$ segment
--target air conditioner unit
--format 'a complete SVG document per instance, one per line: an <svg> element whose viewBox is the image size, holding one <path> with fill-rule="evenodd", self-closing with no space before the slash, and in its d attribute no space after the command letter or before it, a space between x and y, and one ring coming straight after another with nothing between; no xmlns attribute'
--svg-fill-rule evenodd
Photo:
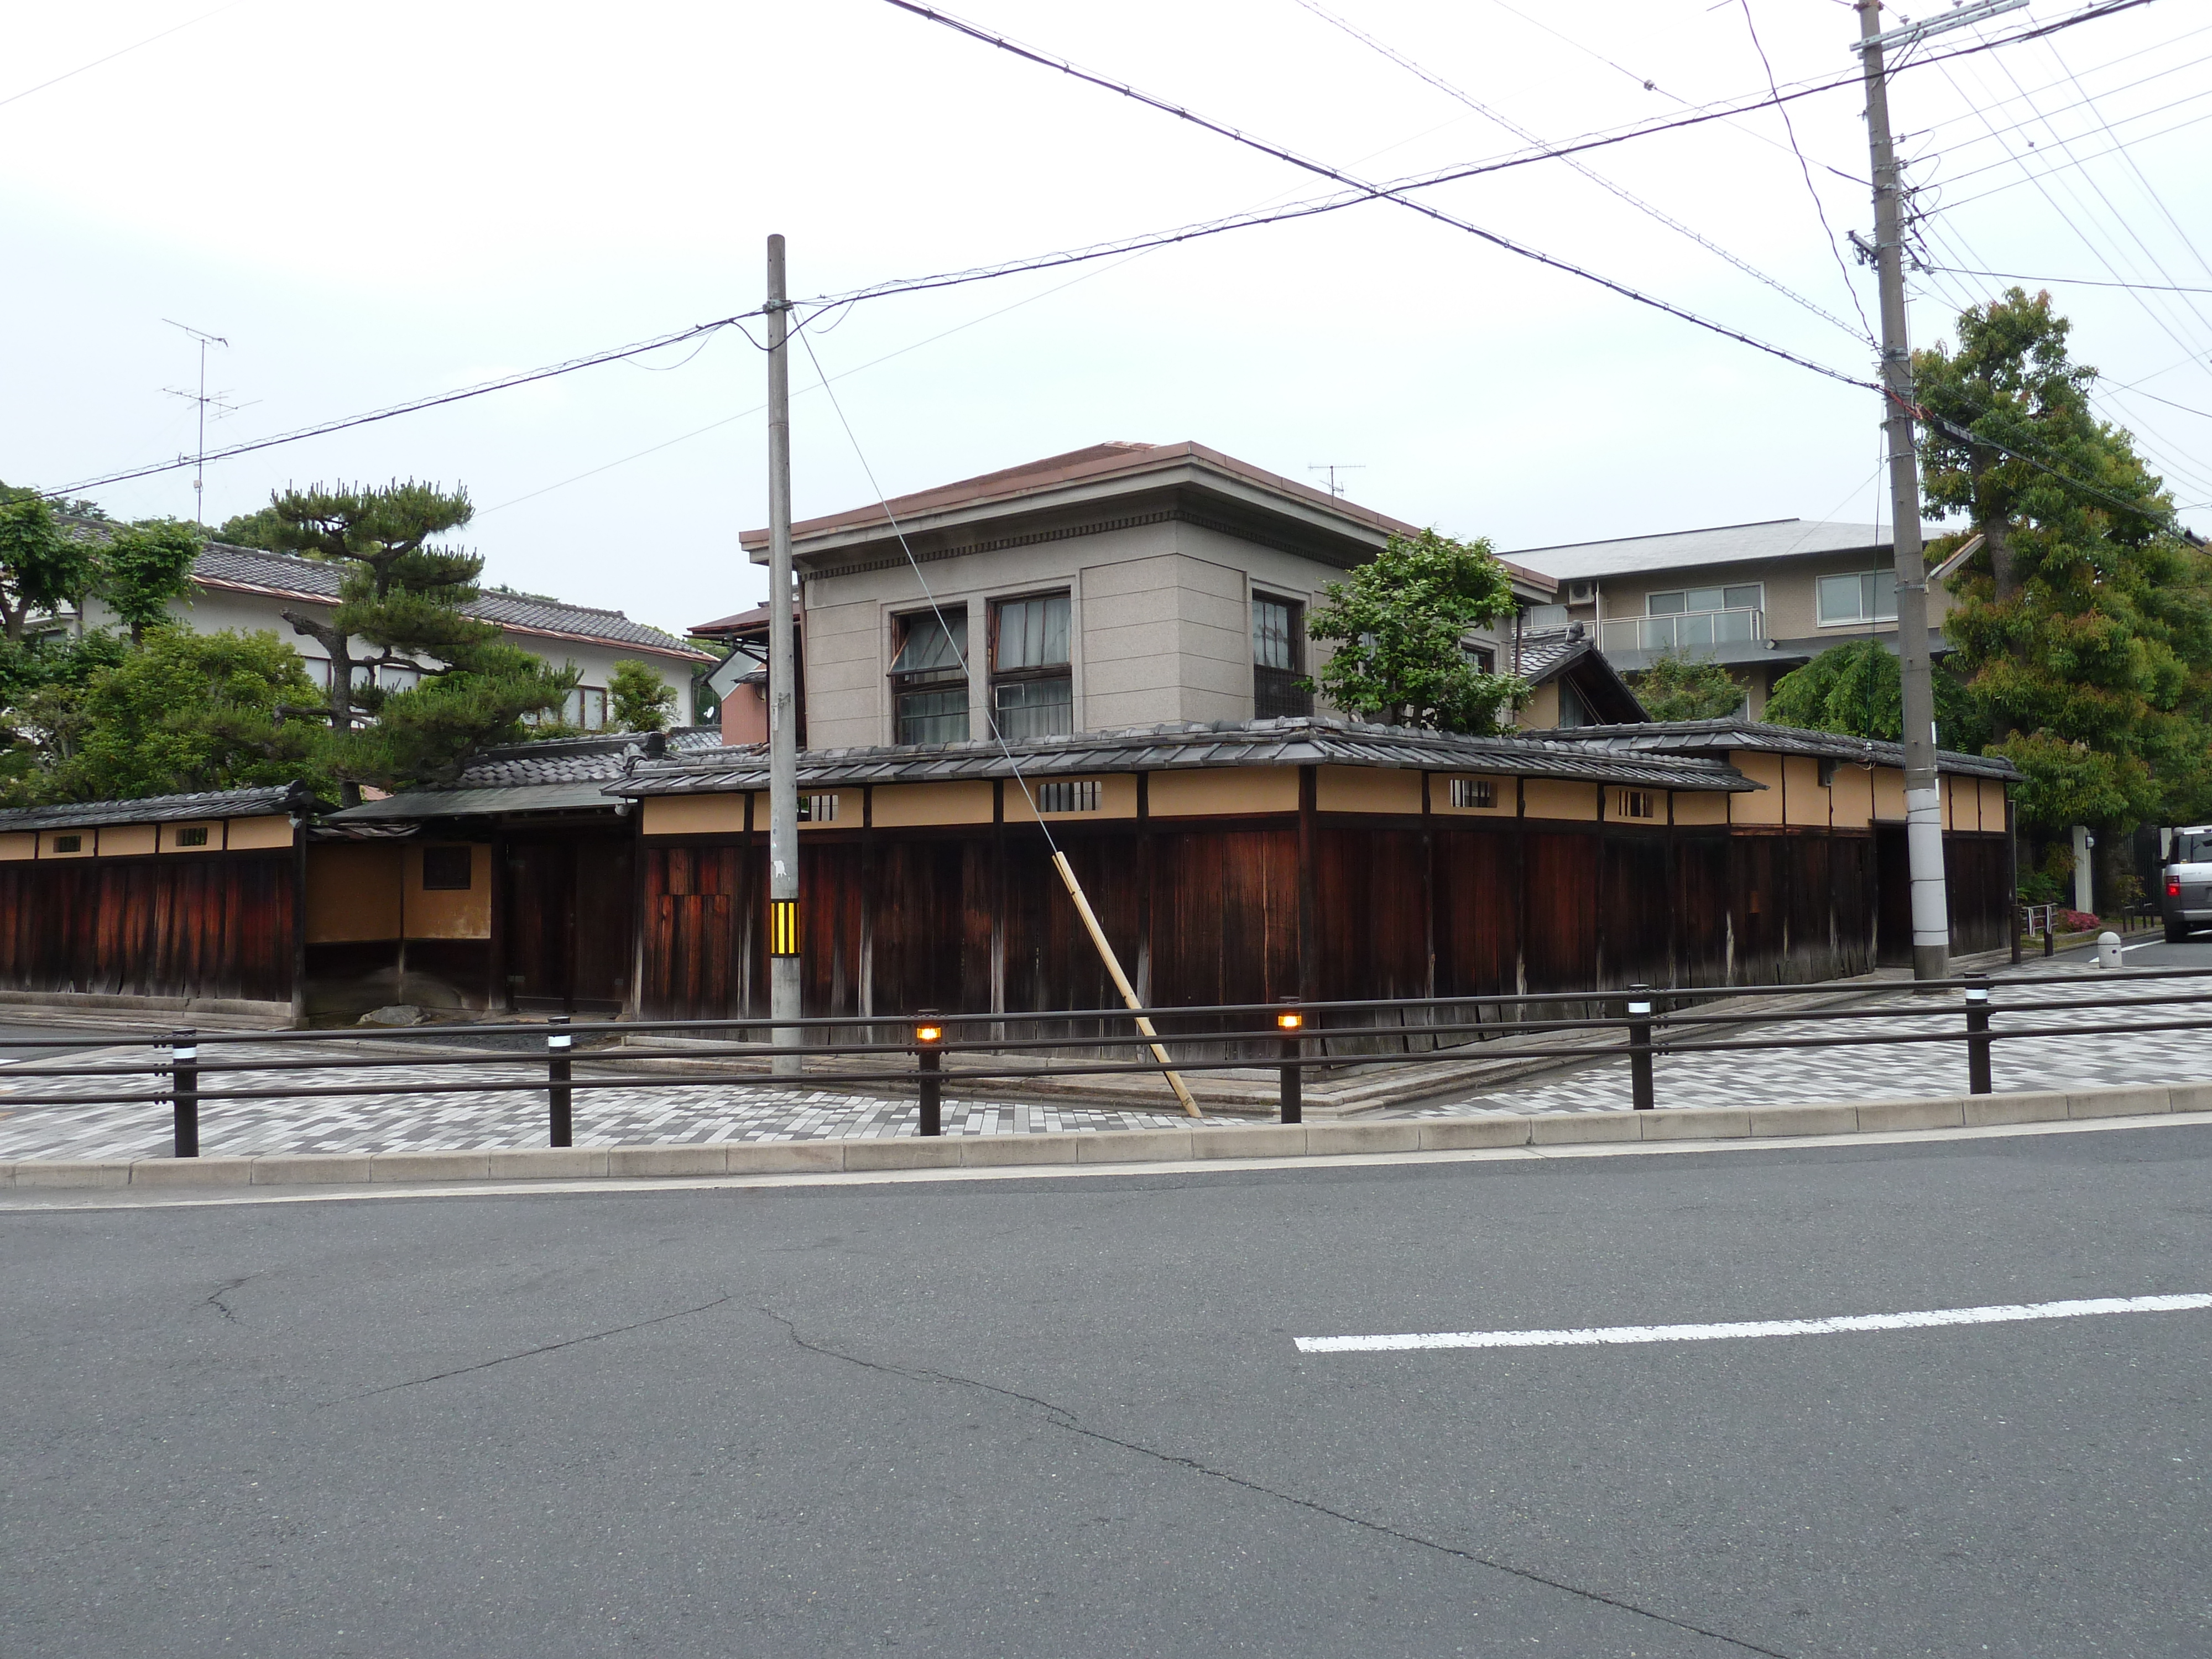
<svg viewBox="0 0 2212 1659"><path fill-rule="evenodd" d="M1571 580L1565 584L1565 602L1571 605L1583 605L1595 603L1598 584L1593 580Z"/></svg>

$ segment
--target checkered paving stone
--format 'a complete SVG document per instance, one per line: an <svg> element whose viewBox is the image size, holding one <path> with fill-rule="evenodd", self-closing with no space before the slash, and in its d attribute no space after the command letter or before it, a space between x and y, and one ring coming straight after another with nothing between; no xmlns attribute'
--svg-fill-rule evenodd
<svg viewBox="0 0 2212 1659"><path fill-rule="evenodd" d="M544 1146L548 1139L548 1100L541 1090L428 1094L418 1085L471 1075L487 1080L544 1081L544 1066L492 1062L474 1069L404 1066L204 1074L200 1150L207 1156L314 1152L370 1152ZM763 1085L640 1085L577 1091L573 1098L574 1144L580 1146L881 1139L916 1133L915 1102ZM102 1101L115 1087L100 1079L22 1077L0 1082L0 1159L165 1157L171 1149L171 1114L167 1103ZM945 1135L1068 1133L1188 1125L1184 1115L1066 1105L945 1102L941 1122ZM302 1084L324 1086L381 1083L390 1093L222 1103L205 1096ZM313 1058L307 1044L223 1045L224 1060ZM83 1104L9 1108L9 1097L82 1096ZM144 1050L86 1064L145 1065ZM153 1079L131 1077L119 1085L133 1094L152 1092ZM591 1076L587 1060L578 1060L577 1080Z"/></svg>
<svg viewBox="0 0 2212 1659"><path fill-rule="evenodd" d="M2038 971L2030 967L1993 984L1991 1030L2201 1019L2203 1030L2027 1038L1991 1044L1991 1082L1997 1092L2212 1079L2212 980L2130 981L2118 994L2129 997L2181 994L2203 1000L2119 1012L2098 1006L2114 993L2102 984L2037 985ZM1961 1042L1658 1055L1654 1060L1654 1101L1661 1108L1844 1103L1966 1093L1968 1085L1966 1050ZM1629 1109L1631 1075L1626 1059L1603 1061L1391 1115L1430 1116ZM1964 1030L1956 993L1946 993L1942 1012L1930 1017L1783 1021L1754 1028L1723 1028L1711 1041L1739 1041ZM2069 1003L2075 1008L2008 1016L2005 1004L2030 1000ZM1858 1006L1879 1010L1928 1006L1907 994L1870 1000ZM2043 972L2084 970L2079 961Z"/></svg>
<svg viewBox="0 0 2212 1659"><path fill-rule="evenodd" d="M204 1076L207 1093L299 1085L382 1084L390 1092L202 1104L202 1151L209 1156L301 1152L363 1152L540 1146L545 1144L547 1099L541 1091L426 1093L421 1085L453 1080L458 1066L340 1066L314 1073L249 1071ZM758 1084L640 1084L574 1094L576 1145L887 1139L916 1133L915 1102ZM1660 1106L1817 1103L1965 1092L1964 1046L1932 1044L1660 1056L1655 1062L1655 1099ZM2203 1017L2204 1030L2022 1039L1993 1045L1993 1083L1999 1091L2212 1079L2212 980L2130 981L2122 995L2186 994L2203 1000L2145 1009L2131 1017L2145 1024ZM0 1159L159 1158L170 1150L167 1105L105 1100L118 1087L100 1078L9 1077L17 1067L0 1066ZM1429 1116L1628 1109L1630 1079L1626 1060L1599 1062L1466 1097L1382 1115ZM947 1102L942 1111L945 1134L1079 1133L1188 1125L1182 1115L1062 1104ZM2116 1024L2106 984L2037 985L2033 965L1996 983L1992 1028ZM1755 1028L1755 1035L1781 1038L1962 1029L1954 994L1934 1018L1876 1016L1849 1021L1786 1020ZM222 1059L245 1060L316 1057L313 1046L272 1042L221 1047ZM542 1082L542 1062L477 1061L477 1078ZM2005 1002L2029 998L2075 1005L2068 1010L2008 1016ZM83 1103L10 1107L9 1097L73 1096ZM1856 1005L1878 1010L1927 1006L1905 993ZM142 1050L83 1061L118 1067L148 1063ZM149 1079L120 1080L129 1093L152 1092ZM578 1081L592 1075L588 1058L579 1057ZM1719 1040L1753 1036L1742 1027Z"/></svg>

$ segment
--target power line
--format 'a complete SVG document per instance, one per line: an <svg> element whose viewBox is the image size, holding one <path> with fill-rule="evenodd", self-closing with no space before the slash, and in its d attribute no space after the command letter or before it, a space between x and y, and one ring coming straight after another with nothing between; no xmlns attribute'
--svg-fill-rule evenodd
<svg viewBox="0 0 2212 1659"><path fill-rule="evenodd" d="M2212 295L2212 287L2166 287L2162 285L2069 276L2037 276L1955 266L1922 264L1920 270L2017 282L2066 286L2080 286Z"/></svg>
<svg viewBox="0 0 2212 1659"><path fill-rule="evenodd" d="M645 354L738 324L738 316L701 325L635 344L588 355L542 368L518 373L475 386L416 399L361 415L337 419L205 453L206 460L220 460L469 399ZM86 479L46 493L50 497L69 495L192 465L192 459L188 457Z"/></svg>
<svg viewBox="0 0 2212 1659"><path fill-rule="evenodd" d="M1561 156L1571 167L1639 211L1692 240L1755 279L1865 343L1872 344L1870 330L1856 329L1808 298L1571 155ZM1536 135L1370 34L1311 0L1297 0L1297 4L1529 144L1549 149Z"/></svg>
<svg viewBox="0 0 2212 1659"><path fill-rule="evenodd" d="M884 0L891 5L1008 53L1138 102L1255 150L1359 191L1371 198L1389 201L1471 234L1516 255L1578 276L1631 300L1844 384L1878 391L1875 383L1852 376L1647 294L1631 286L1518 242L1388 187L1374 185L1180 106L995 34L913 0Z"/></svg>
<svg viewBox="0 0 2212 1659"><path fill-rule="evenodd" d="M245 0L227 0L226 3L58 76L0 99L0 108L113 61L234 8Z"/></svg>
<svg viewBox="0 0 2212 1659"><path fill-rule="evenodd" d="M1822 203L1811 178L1809 166L1796 139L1793 122L1786 106L1781 103L1771 66L1761 43L1747 0L1738 0L1753 44L1764 68L1770 89L1777 98L1776 108L1782 119L1790 150L1797 161L1805 186L1812 201L1844 284L1860 318L1863 334L1871 343L1874 330L1865 313Z"/></svg>

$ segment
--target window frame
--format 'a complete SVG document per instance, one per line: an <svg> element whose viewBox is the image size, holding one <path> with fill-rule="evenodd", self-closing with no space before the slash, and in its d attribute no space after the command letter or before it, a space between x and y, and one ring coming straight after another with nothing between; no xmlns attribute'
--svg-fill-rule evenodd
<svg viewBox="0 0 2212 1659"><path fill-rule="evenodd" d="M1312 695L1298 684L1307 676L1306 627L1307 602L1301 599L1255 587L1249 592L1249 616L1253 673L1254 711L1255 719L1308 718L1314 713ZM1261 606L1280 606L1285 614L1283 637L1289 664L1283 668L1261 661Z"/></svg>
<svg viewBox="0 0 2212 1659"><path fill-rule="evenodd" d="M1075 633L1072 588L1059 586L996 596L988 600L987 714L994 732L1003 738L1070 734L1076 729L1073 683L1073 663ZM1064 606L1064 656L1060 659L1002 668L1000 662L1004 616L1007 607L1043 603L1048 623L1050 603L1057 599ZM1066 708L1066 725L1060 729L1009 733L1001 717L1006 711L1000 701L1003 688L1065 685L1066 698L1022 704L1024 708Z"/></svg>
<svg viewBox="0 0 2212 1659"><path fill-rule="evenodd" d="M890 664L894 665L886 676L890 701L891 736L894 744L910 746L970 740L973 723L972 688L973 659L966 603L890 613ZM895 666L908 647L909 630L918 623L936 623L945 629L956 657L955 663L926 670L898 672ZM904 705L908 697L942 697L957 693L957 707L909 714ZM915 736L909 722L947 721L957 720L957 735Z"/></svg>
<svg viewBox="0 0 2212 1659"><path fill-rule="evenodd" d="M1830 573L1814 577L1814 608L1816 628L1877 628L1885 623L1897 623L1895 572L1878 569L1871 571L1850 571ZM1857 589L1857 615L1832 618L1825 615L1823 592L1831 582L1851 581ZM1881 585L1886 576L1889 581L1887 615L1881 614ZM1875 584L1875 597L1870 608L1866 597L1869 580Z"/></svg>

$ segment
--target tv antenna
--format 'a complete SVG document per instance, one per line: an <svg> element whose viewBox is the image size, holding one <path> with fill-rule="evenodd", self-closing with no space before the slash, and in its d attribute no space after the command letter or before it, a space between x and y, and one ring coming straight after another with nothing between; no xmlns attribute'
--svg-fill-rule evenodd
<svg viewBox="0 0 2212 1659"><path fill-rule="evenodd" d="M1365 470L1364 464L1309 464L1309 472L1327 474L1327 488L1332 497L1343 498L1346 487L1340 483L1337 475L1340 472L1360 470Z"/></svg>
<svg viewBox="0 0 2212 1659"><path fill-rule="evenodd" d="M209 409L214 407L219 420L250 405L229 403L228 392L209 393L206 387L207 349L210 343L228 348L228 339L165 318L164 321L192 337L198 343L199 368L197 392L179 388L163 388L170 395L177 396L198 405L198 437L193 486L195 495L195 522L204 526L204 476L206 428Z"/></svg>

